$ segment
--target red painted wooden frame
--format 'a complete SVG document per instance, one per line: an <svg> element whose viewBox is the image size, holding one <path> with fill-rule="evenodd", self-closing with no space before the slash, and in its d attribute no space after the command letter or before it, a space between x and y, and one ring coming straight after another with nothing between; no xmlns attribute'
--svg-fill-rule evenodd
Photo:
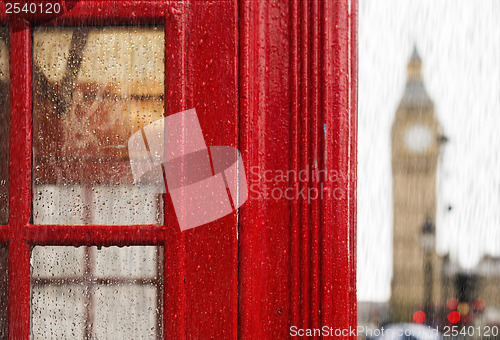
<svg viewBox="0 0 500 340"><path fill-rule="evenodd" d="M0 21L10 26L11 80L10 214L8 226L0 226L0 241L9 245L9 339L28 339L30 328L30 247L37 245L162 245L164 249L164 333L166 339L201 338L283 339L290 337L290 327L314 328L326 325L335 329L356 328L356 308L355 271L357 87L357 1L215 1L80 1L74 9L44 25L111 25L162 24L165 28L165 113L170 114L192 107L197 107L207 144L236 146L241 150L248 178L250 169L308 171L313 168L337 171L339 179L333 182L322 177L320 181L292 181L276 185L281 189L292 188L296 190L323 189L336 195L310 201L298 197L292 200L251 199L240 208L240 212L182 234L173 215L165 213L165 225L104 226L31 225L31 21L5 17L5 3L0 3ZM165 201L165 212L173 210L167 194ZM260 186L261 182L249 179L249 184Z"/></svg>
<svg viewBox="0 0 500 340"><path fill-rule="evenodd" d="M320 200L295 199L289 202L255 201L240 208L239 298L240 302L239 324L241 337L245 339L282 339L290 337L290 325L305 329L326 326L338 331L356 328L356 275L355 228L356 222L357 90L357 1L298 1L282 2L248 1L240 4L240 145L247 169L255 166L260 169L288 169L296 172L305 171L310 174L312 168L336 172L340 178L332 182L323 178L319 181L292 181L283 185L298 190L329 190L335 196Z"/></svg>

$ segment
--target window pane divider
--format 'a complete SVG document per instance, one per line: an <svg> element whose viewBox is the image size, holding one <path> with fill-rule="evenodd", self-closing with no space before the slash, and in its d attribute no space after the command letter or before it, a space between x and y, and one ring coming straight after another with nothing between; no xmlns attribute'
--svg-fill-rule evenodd
<svg viewBox="0 0 500 340"><path fill-rule="evenodd" d="M163 245L167 231L165 226L161 225L28 225L26 229L26 240L29 244L36 245L87 246L97 245L104 246Z"/></svg>
<svg viewBox="0 0 500 340"><path fill-rule="evenodd" d="M31 96L31 60L32 56L31 27L29 23L21 18L13 18L10 24L10 67L11 89L11 119L10 124L11 138L10 143L9 196L9 258L8 321L9 339L29 339L30 329L30 247L26 240L26 228L30 221L31 199L31 109L32 105Z"/></svg>

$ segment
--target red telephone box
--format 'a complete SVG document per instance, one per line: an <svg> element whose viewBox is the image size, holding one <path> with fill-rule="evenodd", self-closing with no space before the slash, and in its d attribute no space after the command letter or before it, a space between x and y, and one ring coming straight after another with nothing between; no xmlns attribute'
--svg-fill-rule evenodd
<svg viewBox="0 0 500 340"><path fill-rule="evenodd" d="M291 330L328 328L333 337L355 339L351 330L356 328L356 234L357 32L357 1L4 1L0 6L2 24L9 29L6 39L10 57L10 132L10 147L1 157L8 166L8 223L0 226L0 241L8 248L8 335L10 339L28 339L36 322L34 285L46 280L35 275L39 247L97 247L85 256L104 247L158 246L159 266L155 278L132 280L156 288L158 325L153 337L175 339L283 339L295 336ZM160 198L158 222L113 223L106 216L129 221L115 211L98 208L97 188L131 181L129 156L123 142L157 116L166 117L195 107L206 146L227 146L239 149L247 181L248 199L238 210L198 227L181 232L169 191ZM113 39L116 47L131 41L126 50L139 50L143 41L145 54L161 47L162 78L146 70L154 60L141 66L149 76L138 83L127 67L117 52L89 52ZM112 285L116 279L98 277L89 281L85 271L80 278L61 278L58 285ZM44 195L60 195L56 218L43 218L48 209L37 196L44 185ZM146 28L161 32L163 46L148 38L134 44L134 33L120 31ZM98 317L107 306L92 311L94 327L85 318L83 336L91 337L98 329ZM60 47L66 64L59 67L51 53ZM122 195L113 198L116 210L128 207ZM117 37L104 36L95 46L90 43L103 30ZM118 60L110 78L103 79L112 60ZM57 91L69 91L70 97L57 97ZM59 12L47 13L47 3L52 4L52 12L59 6ZM100 67L90 56L105 60ZM67 215L80 214L75 224ZM63 51L77 50L80 40L80 54ZM70 71L82 62L81 71ZM116 284L116 295L125 286ZM64 200L74 202L62 209ZM123 93L125 77L130 82ZM54 38L56 31L61 31L61 38Z"/></svg>

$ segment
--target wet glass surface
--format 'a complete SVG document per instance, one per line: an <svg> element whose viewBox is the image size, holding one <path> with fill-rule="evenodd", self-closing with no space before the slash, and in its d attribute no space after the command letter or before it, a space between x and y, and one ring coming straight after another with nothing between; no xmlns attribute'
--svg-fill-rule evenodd
<svg viewBox="0 0 500 340"><path fill-rule="evenodd" d="M0 31L0 224L7 224L9 219L9 159L10 137L10 83L9 60L9 34L7 28L1 26ZM8 293L8 248L5 246L0 246L0 339L6 338L8 325L7 322L8 317L7 313Z"/></svg>
<svg viewBox="0 0 500 340"><path fill-rule="evenodd" d="M33 248L32 255L31 283L32 287L31 313L32 325L31 332L34 339L161 339L162 280L162 248L151 246L119 247L88 247L38 246Z"/></svg>
<svg viewBox="0 0 500 340"><path fill-rule="evenodd" d="M164 93L164 32L162 28L88 27L68 28L35 28L33 35L33 223L38 224L162 224L162 196L157 194L154 183L142 183L141 187L134 186L127 146L129 137L146 125L163 117Z"/></svg>
<svg viewBox="0 0 500 340"><path fill-rule="evenodd" d="M8 247L3 244L0 248L0 311L0 339L3 339L7 337L8 327Z"/></svg>
<svg viewBox="0 0 500 340"><path fill-rule="evenodd" d="M10 136L10 83L9 60L9 38L8 29L2 26L0 29L0 224L8 224L8 211L9 169L9 158Z"/></svg>
<svg viewBox="0 0 500 340"><path fill-rule="evenodd" d="M153 182L143 181L140 187L134 184L130 166L127 144L128 139L143 127L163 117L164 85L164 34L162 28L148 27L75 27L71 28L35 28L33 32L33 224L108 225L163 224L163 199ZM85 247L35 246L32 251L31 267L31 332L34 339L120 339L159 339L162 335L161 309L162 305L162 248L154 246L116 247Z"/></svg>

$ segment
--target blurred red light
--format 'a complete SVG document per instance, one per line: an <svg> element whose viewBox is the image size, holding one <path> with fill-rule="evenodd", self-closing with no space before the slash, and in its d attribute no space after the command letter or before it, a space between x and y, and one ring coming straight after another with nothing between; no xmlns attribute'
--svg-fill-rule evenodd
<svg viewBox="0 0 500 340"><path fill-rule="evenodd" d="M417 323L423 323L425 321L426 317L425 313L422 311L416 311L413 316L413 320Z"/></svg>
<svg viewBox="0 0 500 340"><path fill-rule="evenodd" d="M459 312L453 311L448 314L448 320L452 323L458 323L460 320L460 314L458 313Z"/></svg>
<svg viewBox="0 0 500 340"><path fill-rule="evenodd" d="M472 315L462 315L461 318L461 323L464 324L468 324L472 323L473 319L471 316Z"/></svg>
<svg viewBox="0 0 500 340"><path fill-rule="evenodd" d="M447 303L447 305L448 309L452 310L456 310L457 309L459 304L459 300L456 298L450 298Z"/></svg>
<svg viewBox="0 0 500 340"><path fill-rule="evenodd" d="M477 311L483 311L485 308L485 302L481 298L477 298L474 302L474 309Z"/></svg>

